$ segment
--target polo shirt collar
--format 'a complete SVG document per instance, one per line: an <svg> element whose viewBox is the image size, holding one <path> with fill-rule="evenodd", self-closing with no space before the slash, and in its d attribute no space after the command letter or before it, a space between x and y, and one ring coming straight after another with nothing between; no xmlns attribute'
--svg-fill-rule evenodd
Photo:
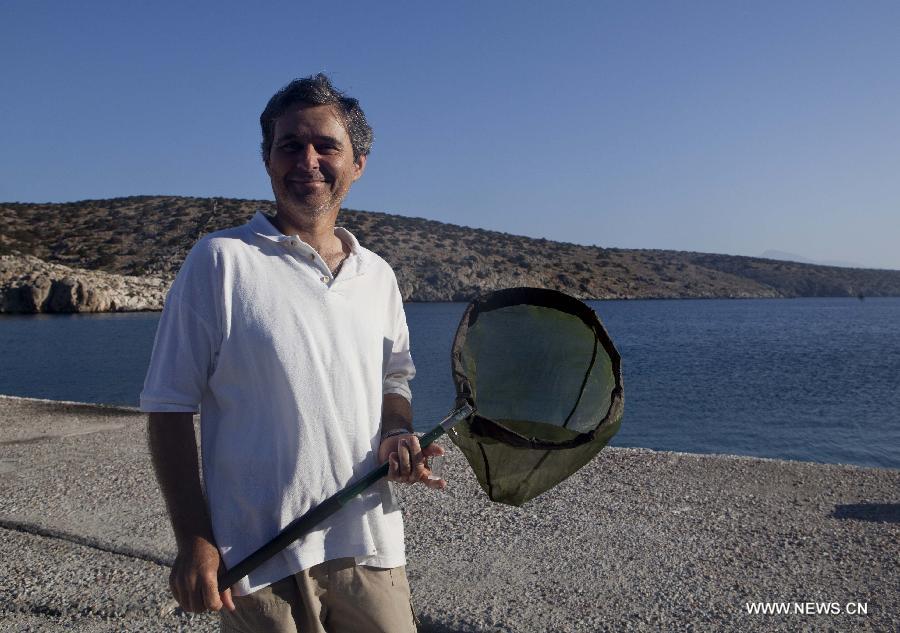
<svg viewBox="0 0 900 633"><path fill-rule="evenodd" d="M352 233L343 227L335 226L334 233L343 242L350 246L350 255L342 270L342 275L348 277L362 272L364 261L363 252L358 241ZM312 247L296 237L283 235L274 225L266 214L258 210L249 223L249 228L257 235L265 239L279 243L297 240L312 252Z"/></svg>
<svg viewBox="0 0 900 633"><path fill-rule="evenodd" d="M274 242L290 241L290 238L279 231L272 223L268 217L261 211L257 211L251 220L249 224L250 229L259 236Z"/></svg>
<svg viewBox="0 0 900 633"><path fill-rule="evenodd" d="M343 242L349 245L350 247L351 254L356 255L360 255L360 244L352 233L344 227L339 226L335 226L334 233Z"/></svg>

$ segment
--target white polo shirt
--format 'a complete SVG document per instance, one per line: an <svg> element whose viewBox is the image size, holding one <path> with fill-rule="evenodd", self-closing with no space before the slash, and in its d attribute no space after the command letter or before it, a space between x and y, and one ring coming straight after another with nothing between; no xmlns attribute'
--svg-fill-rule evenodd
<svg viewBox="0 0 900 633"><path fill-rule="evenodd" d="M227 567L231 567L275 536L281 529L315 505L377 466L382 395L391 392L411 399L408 381L415 375L402 299L391 267L340 227L334 232L352 250L335 278L321 257L300 238L282 235L260 211L247 225L211 234L198 242L187 257L167 297L141 399L142 412L196 412L200 408L202 468L214 535ZM388 483L382 481L237 584L236 595L243 595L326 560L352 556L360 563L388 568L405 564L402 513L391 503Z"/></svg>

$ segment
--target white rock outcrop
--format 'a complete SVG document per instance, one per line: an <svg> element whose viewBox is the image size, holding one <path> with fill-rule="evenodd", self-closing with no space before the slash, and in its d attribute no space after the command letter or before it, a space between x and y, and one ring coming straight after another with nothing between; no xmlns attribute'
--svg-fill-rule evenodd
<svg viewBox="0 0 900 633"><path fill-rule="evenodd" d="M63 265L50 263L29 255L0 255L0 313L76 313L161 310L171 281L158 277L135 277L68 267Z"/></svg>

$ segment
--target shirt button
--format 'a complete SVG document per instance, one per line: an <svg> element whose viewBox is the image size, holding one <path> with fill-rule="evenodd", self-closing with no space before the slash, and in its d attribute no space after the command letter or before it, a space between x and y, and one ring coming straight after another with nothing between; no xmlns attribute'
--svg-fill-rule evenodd
<svg viewBox="0 0 900 633"><path fill-rule="evenodd" d="M320 278L323 283L327 283L329 282L329 278L325 276L323 276Z"/></svg>

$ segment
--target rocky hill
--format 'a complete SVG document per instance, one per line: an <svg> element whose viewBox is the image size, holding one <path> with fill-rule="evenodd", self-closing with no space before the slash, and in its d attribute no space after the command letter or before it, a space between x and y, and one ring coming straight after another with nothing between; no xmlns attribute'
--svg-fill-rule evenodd
<svg viewBox="0 0 900 633"><path fill-rule="evenodd" d="M515 286L534 286L558 289L583 299L844 296L900 296L900 271L840 268L754 258L675 251L605 248L556 242L376 212L343 210L338 222L356 235L361 243L383 256L394 267L403 296L412 301L464 301L486 290ZM273 210L271 201L161 196L135 197L54 204L0 203L0 255L6 255L0 268L0 311L11 312L159 309L166 289L192 244L205 233L243 223L258 209Z"/></svg>

